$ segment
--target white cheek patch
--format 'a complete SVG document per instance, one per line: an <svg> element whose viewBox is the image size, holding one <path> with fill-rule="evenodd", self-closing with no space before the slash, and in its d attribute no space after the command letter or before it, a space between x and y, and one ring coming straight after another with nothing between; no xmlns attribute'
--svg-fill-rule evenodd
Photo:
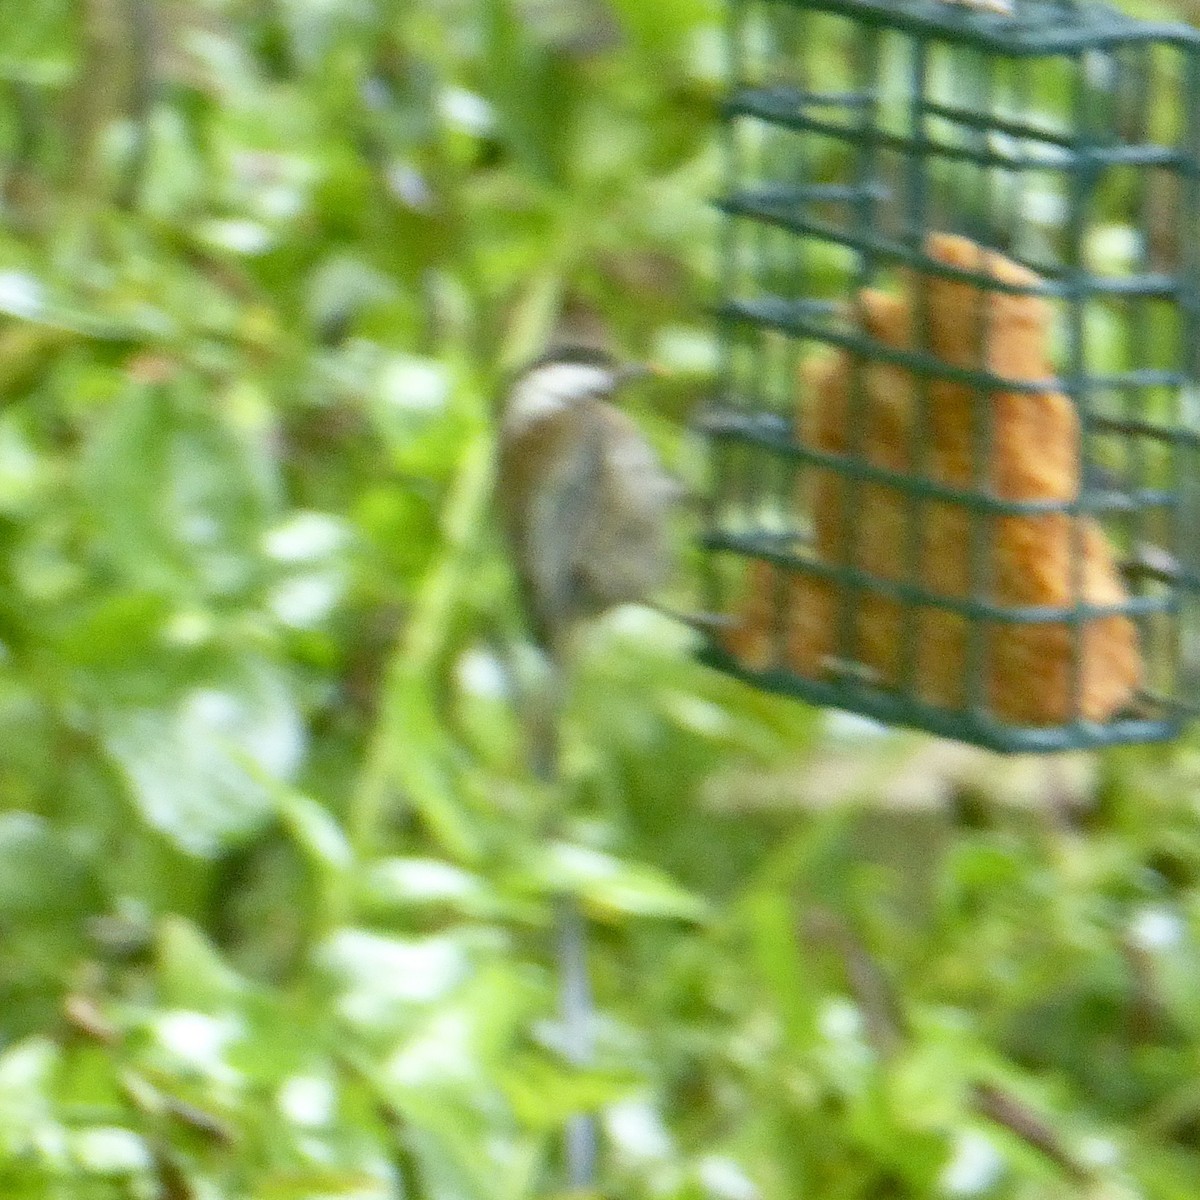
<svg viewBox="0 0 1200 1200"><path fill-rule="evenodd" d="M576 363L555 363L536 368L516 385L511 395L506 414L506 423L513 432L518 432L578 401L607 392L612 382L611 373L602 367Z"/></svg>

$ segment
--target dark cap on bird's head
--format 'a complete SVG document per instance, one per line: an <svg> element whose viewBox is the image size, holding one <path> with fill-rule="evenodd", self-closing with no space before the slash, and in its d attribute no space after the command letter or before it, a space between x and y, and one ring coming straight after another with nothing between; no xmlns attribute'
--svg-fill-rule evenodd
<svg viewBox="0 0 1200 1200"><path fill-rule="evenodd" d="M594 369L607 375L614 389L625 383L659 373L654 367L647 363L623 359L608 349L594 344L584 343L563 343L552 346L523 367L517 374L518 378L549 368L560 366L570 366Z"/></svg>
<svg viewBox="0 0 1200 1200"><path fill-rule="evenodd" d="M523 368L521 374L549 365L562 363L583 365L615 370L619 365L619 360L614 353L600 345L581 342L564 342L553 344Z"/></svg>

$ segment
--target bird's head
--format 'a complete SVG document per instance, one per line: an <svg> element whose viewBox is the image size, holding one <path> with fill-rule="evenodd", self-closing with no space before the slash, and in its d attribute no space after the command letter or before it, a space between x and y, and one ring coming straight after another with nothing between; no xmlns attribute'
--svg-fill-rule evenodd
<svg viewBox="0 0 1200 1200"><path fill-rule="evenodd" d="M517 433L544 418L584 402L609 399L625 384L646 374L647 368L639 364L624 363L605 350L581 346L566 346L551 350L519 371L508 392L503 413L504 423L511 433Z"/></svg>

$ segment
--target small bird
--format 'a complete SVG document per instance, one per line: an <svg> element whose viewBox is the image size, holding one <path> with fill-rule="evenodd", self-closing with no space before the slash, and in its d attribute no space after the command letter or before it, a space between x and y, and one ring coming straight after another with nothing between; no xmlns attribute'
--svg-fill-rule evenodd
<svg viewBox="0 0 1200 1200"><path fill-rule="evenodd" d="M668 474L635 422L612 402L622 387L647 373L646 367L622 364L604 350L575 346L554 349L525 368L510 386L502 410L497 484L500 508L515 559L535 637L552 658L560 656L574 626L619 604L645 601L668 580L673 564L669 525L671 513L684 494L680 484Z"/></svg>
<svg viewBox="0 0 1200 1200"><path fill-rule="evenodd" d="M668 521L684 489L667 473L635 422L612 402L622 387L647 373L647 368L622 364L603 350L571 345L552 350L520 371L504 398L499 431L498 500L533 632L551 667L542 695L529 698L531 768L536 776L551 785L559 780L558 745L570 635L578 623L620 604L645 601L669 578L673 564ZM578 898L566 893L558 898L556 923L563 1029L568 1055L578 1065L593 1059L593 1005L587 967L586 928ZM599 1134L593 1117L574 1112L567 1120L564 1149L567 1184L575 1190L594 1186Z"/></svg>

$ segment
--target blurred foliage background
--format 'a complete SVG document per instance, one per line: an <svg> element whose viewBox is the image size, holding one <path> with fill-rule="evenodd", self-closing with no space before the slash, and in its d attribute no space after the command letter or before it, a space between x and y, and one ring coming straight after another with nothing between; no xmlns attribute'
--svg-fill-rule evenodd
<svg viewBox="0 0 1200 1200"><path fill-rule="evenodd" d="M561 1126L573 1108L595 1112L606 1134L599 1195L670 1200L829 1200L935 1196L1193 1198L1200 1183L1200 745L1008 763L913 736L889 736L756 694L695 664L689 634L647 611L619 612L588 639L567 731L564 795L549 795L526 771L518 687L525 644L510 572L489 516L493 398L502 374L537 349L561 313L604 326L620 348L669 368L633 407L674 470L695 481L703 469L682 424L710 383L715 353L705 307L714 288L723 10L714 0L1 0L0 37L0 1194L25 1198L517 1200L559 1194ZM550 901L564 887L584 898L599 1011L595 1067L570 1068L556 1023Z"/></svg>

